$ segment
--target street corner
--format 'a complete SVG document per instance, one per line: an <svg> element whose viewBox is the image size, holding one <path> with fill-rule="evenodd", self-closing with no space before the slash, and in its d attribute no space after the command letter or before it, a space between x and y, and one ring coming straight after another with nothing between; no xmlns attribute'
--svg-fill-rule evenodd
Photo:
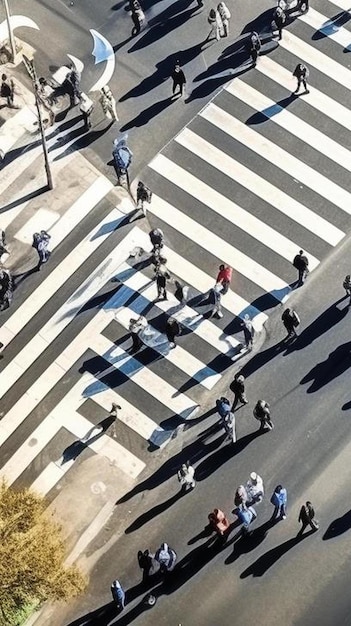
<svg viewBox="0 0 351 626"><path fill-rule="evenodd" d="M135 480L119 469L109 458L95 455L80 463L75 464L67 475L57 486L58 494L51 503L47 510L62 527L68 553L68 561L73 563L85 550L93 539L98 535L115 509L116 502L134 486Z"/></svg>

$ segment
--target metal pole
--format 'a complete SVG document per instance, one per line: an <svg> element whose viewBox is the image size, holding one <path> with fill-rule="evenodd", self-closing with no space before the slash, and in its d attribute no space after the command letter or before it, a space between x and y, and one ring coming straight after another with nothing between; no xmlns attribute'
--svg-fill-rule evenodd
<svg viewBox="0 0 351 626"><path fill-rule="evenodd" d="M4 8L5 6L6 19L8 28L8 32L12 58L11 60L14 64L16 53L16 47L12 29L11 26L10 13L9 11L8 0L3 0Z"/></svg>
<svg viewBox="0 0 351 626"><path fill-rule="evenodd" d="M43 150L45 167L47 179L47 185L50 190L54 188L52 175L49 162L48 155L46 140L40 105L41 103L38 91L39 87L36 71L33 60L28 59L24 54L23 56L23 60L26 68L31 78L33 84L35 99L36 106L38 118L38 124L41 135L41 139Z"/></svg>
<svg viewBox="0 0 351 626"><path fill-rule="evenodd" d="M53 188L53 182L52 175L49 162L48 155L46 140L42 118L40 106L40 100L38 94L38 80L33 81L35 93L35 99L38 117L38 123L40 131L44 157L45 168L47 180L47 185L50 190L54 189Z"/></svg>

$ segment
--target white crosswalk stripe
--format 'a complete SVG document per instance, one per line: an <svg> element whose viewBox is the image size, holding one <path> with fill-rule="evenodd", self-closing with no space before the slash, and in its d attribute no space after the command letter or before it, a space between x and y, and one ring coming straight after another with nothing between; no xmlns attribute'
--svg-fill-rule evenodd
<svg viewBox="0 0 351 626"><path fill-rule="evenodd" d="M342 50L350 47L351 32L333 20L335 9L330 5L330 16L312 9L295 23L312 38L304 40L285 28L280 50L258 60L257 70L232 81L165 149L152 160L140 177L152 188L153 197L148 209L151 227L163 228L167 242L162 250L172 277L167 284L168 300L157 300L155 277L150 260L150 242L145 221L122 230L126 216L135 209L131 202L108 207L100 217L94 209L106 199L114 185L94 169L85 191L63 214L50 211L36 215L48 220L54 254L62 243L72 238L71 250L55 265L51 259L42 281L2 323L1 340L9 356L1 362L0 397L5 408L0 424L1 474L10 484L27 481L44 496L56 488L75 464L75 447L102 458L134 481L148 465L149 449L165 447L178 427L198 413L205 394L213 394L233 360L248 352L243 348L242 322L247 314L257 331L261 331L272 306L287 301L297 276L291 260L303 248L313 273L350 228L351 194L349 179L351 114L344 95L351 87L351 71L343 65ZM82 121L59 133L58 125L46 131L50 159L57 173L74 160L71 134ZM40 154L41 146L29 147L1 172L0 194L6 194ZM223 319L211 317L211 295L221 261L234 269L229 291L221 297ZM304 99L292 98L288 108L282 99L297 86L292 71L299 60L311 67L310 92ZM131 352L130 319L139 315L146 315L149 326L141 350ZM32 201L28 199L2 214L1 226L6 228L22 217ZM165 322L172 315L183 329L172 350L165 334ZM34 222L28 219L16 230L17 241L29 246ZM335 59L315 48L312 37L317 33L330 39ZM175 279L190 287L187 303L179 303L174 294ZM27 137L23 129L8 142L8 150L16 150L16 141ZM81 235L80 226L88 217L90 232ZM113 402L119 406L115 422L109 415ZM345 0L337 0L333 4L346 11ZM11 451L14 441L19 441L16 452ZM250 124L255 114L262 121ZM321 74L329 86L321 85ZM94 257L94 269L88 264Z"/></svg>

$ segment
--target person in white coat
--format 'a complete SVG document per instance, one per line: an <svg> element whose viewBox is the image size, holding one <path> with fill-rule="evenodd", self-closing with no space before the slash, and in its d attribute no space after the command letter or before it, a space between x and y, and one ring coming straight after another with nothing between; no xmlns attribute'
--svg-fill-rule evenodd
<svg viewBox="0 0 351 626"><path fill-rule="evenodd" d="M100 89L100 98L99 100L103 110L103 112L107 119L114 121L112 122L118 121L118 117L116 107L116 102L112 92L109 86L106 85Z"/></svg>
<svg viewBox="0 0 351 626"><path fill-rule="evenodd" d="M223 37L227 37L229 33L229 21L231 17L230 11L229 10L225 3L223 1L219 3L217 7L217 11L220 17L222 24L222 30L223 28L221 35Z"/></svg>
<svg viewBox="0 0 351 626"><path fill-rule="evenodd" d="M218 11L216 9L212 8L209 13L208 18L208 23L210 24L211 28L211 29L206 40L207 41L215 37L218 41L219 40L221 35L222 23L221 18Z"/></svg>
<svg viewBox="0 0 351 626"><path fill-rule="evenodd" d="M189 489L193 490L196 484L194 477L195 471L194 466L191 466L189 461L185 462L180 468L177 473L178 480L181 486L181 491L186 491Z"/></svg>
<svg viewBox="0 0 351 626"><path fill-rule="evenodd" d="M264 487L262 478L255 472L252 472L246 486L247 493L251 504L260 502L263 500L264 492Z"/></svg>

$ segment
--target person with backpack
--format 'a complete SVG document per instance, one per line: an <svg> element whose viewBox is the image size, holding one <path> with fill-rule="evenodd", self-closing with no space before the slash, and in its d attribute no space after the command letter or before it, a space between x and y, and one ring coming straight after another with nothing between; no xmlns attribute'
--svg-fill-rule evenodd
<svg viewBox="0 0 351 626"><path fill-rule="evenodd" d="M262 400L258 400L253 411L254 416L260 423L260 431L267 427L270 431L275 427L271 419L270 410L270 405L266 401Z"/></svg>
<svg viewBox="0 0 351 626"><path fill-rule="evenodd" d="M232 406L231 410L234 411L239 401L243 405L249 404L245 392L245 377L241 374L237 373L234 377L233 381L230 385L230 390L234 393L234 397Z"/></svg>
<svg viewBox="0 0 351 626"><path fill-rule="evenodd" d="M245 313L243 321L241 323L243 330L246 348L247 349L252 351L253 345L254 336L255 332L254 327L249 315Z"/></svg>
<svg viewBox="0 0 351 626"><path fill-rule="evenodd" d="M141 181L139 181L137 187L137 192L136 196L137 202L137 209L141 210L144 216L145 218L146 216L146 209L144 205L145 202L151 204L152 196L152 191Z"/></svg>
<svg viewBox="0 0 351 626"><path fill-rule="evenodd" d="M297 78L297 87L294 93L294 94L298 94L299 90L300 90L301 84L303 84L305 91L302 93L308 94L309 92L308 88L307 87L307 81L309 77L309 70L304 64L300 63L298 63L295 68L293 74L293 76Z"/></svg>
<svg viewBox="0 0 351 626"><path fill-rule="evenodd" d="M130 187L128 170L132 162L133 154L127 145L127 141L128 135L126 134L121 137L114 140L113 145L113 149L112 154L114 161L115 168L118 180L119 180L122 174L126 175L128 187Z"/></svg>
<svg viewBox="0 0 351 626"><path fill-rule="evenodd" d="M160 569L162 573L166 573L170 572L175 568L177 557L176 553L168 544L164 542L156 552L154 557L156 561L160 564Z"/></svg>
<svg viewBox="0 0 351 626"><path fill-rule="evenodd" d="M288 333L286 339L296 338L297 336L296 327L298 327L300 323L300 319L295 310L288 308L286 308L283 313L281 318L286 329Z"/></svg>
<svg viewBox="0 0 351 626"><path fill-rule="evenodd" d="M258 54L261 48L261 42L258 33L254 31L255 32L252 32L250 36L249 47L250 54L253 64L254 68L256 66L257 62Z"/></svg>
<svg viewBox="0 0 351 626"><path fill-rule="evenodd" d="M298 254L295 256L293 261L293 265L298 271L298 286L302 286L304 282L309 271L308 267L309 263L308 259L306 255L304 255L303 250L300 250Z"/></svg>
<svg viewBox="0 0 351 626"><path fill-rule="evenodd" d="M273 14L273 17L272 30L278 30L278 39L281 40L282 38L282 30L285 25L286 21L286 15L283 10L280 6L279 7L278 5ZM275 26L276 28L273 27Z"/></svg>
<svg viewBox="0 0 351 626"><path fill-rule="evenodd" d="M223 31L222 32L221 36L223 37L227 37L229 33L229 21L231 17L230 11L229 10L225 3L223 1L219 3L217 7L217 11L220 17L222 24Z"/></svg>
<svg viewBox="0 0 351 626"><path fill-rule="evenodd" d="M250 500L250 505L262 502L264 495L264 488L263 479L255 472L251 472L249 480L247 481L246 488L249 502Z"/></svg>
<svg viewBox="0 0 351 626"><path fill-rule="evenodd" d="M319 524L317 520L315 520L315 512L311 502L307 500L305 504L301 507L298 519L298 521L302 523L302 527L298 533L298 537L302 535L307 525L310 525L311 529L317 532L319 528Z"/></svg>

